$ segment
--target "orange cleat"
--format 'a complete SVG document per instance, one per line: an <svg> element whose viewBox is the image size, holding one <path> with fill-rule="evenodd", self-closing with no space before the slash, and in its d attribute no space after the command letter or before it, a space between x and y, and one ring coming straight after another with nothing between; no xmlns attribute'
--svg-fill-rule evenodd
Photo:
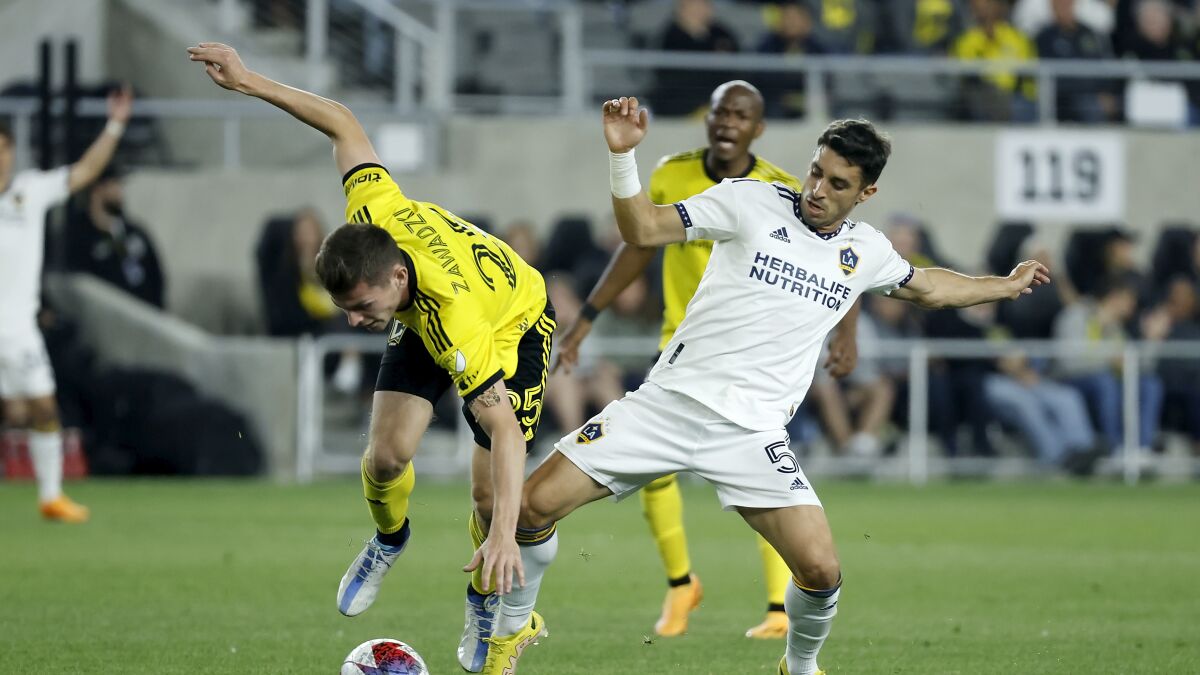
<svg viewBox="0 0 1200 675"><path fill-rule="evenodd" d="M690 574L690 583L669 588L663 604L662 615L654 626L656 634L665 637L679 636L686 632L688 624L688 617L690 613L699 607L703 597L703 591L701 583L695 574Z"/></svg>
<svg viewBox="0 0 1200 675"><path fill-rule="evenodd" d="M753 639L786 639L789 628L789 623L786 613L781 611L769 611L766 616L763 622L756 626L749 629L745 632L745 637Z"/></svg>
<svg viewBox="0 0 1200 675"><path fill-rule="evenodd" d="M40 504L39 509L45 519L53 521L76 524L86 522L89 517L89 509L73 501L65 495L61 495L55 499Z"/></svg>

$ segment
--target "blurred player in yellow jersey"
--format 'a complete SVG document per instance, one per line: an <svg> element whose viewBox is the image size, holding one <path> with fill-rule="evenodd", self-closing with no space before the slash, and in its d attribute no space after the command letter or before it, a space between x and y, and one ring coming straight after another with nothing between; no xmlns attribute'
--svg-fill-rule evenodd
<svg viewBox="0 0 1200 675"><path fill-rule="evenodd" d="M750 146L764 131L762 95L752 84L741 80L723 83L712 93L710 110L705 119L708 147L664 157L651 176L648 195L655 204L672 204L700 193L727 178L750 178L780 183L801 191L800 180L750 152ZM674 474L649 483L640 493L644 512L667 573L669 587L655 631L662 636L675 636L686 632L689 613L698 606L702 597L701 583L691 569L683 523L682 500ZM578 362L579 347L590 331L594 318L649 266L658 250L622 244L589 296L579 319L568 329L560 344L557 367L569 369ZM707 266L713 243L705 239L667 245L663 250L663 281L664 313L660 350L671 340ZM764 622L745 631L748 638L783 639L789 629L783 601L791 574L779 554L759 535L758 543L763 559L768 608ZM858 304L840 323L831 340L828 370L839 378L853 370L857 358L855 328Z"/></svg>
<svg viewBox="0 0 1200 675"><path fill-rule="evenodd" d="M452 386L460 393L475 442L471 476L474 505L468 525L476 554L465 571L474 571L467 593L466 622L457 657L465 670L476 673L483 668L500 595L525 582L518 541L529 543L517 526L526 452L538 426L555 318L541 275L502 242L437 205L408 199L381 164L360 124L346 106L273 81L247 69L233 48L217 43L202 43L188 50L192 61L204 62L207 74L220 86L268 101L330 137L346 197L346 223L326 238L315 260L319 278L353 326L390 333L374 396L368 446L361 463L364 494L377 530L342 578L337 595L339 612L353 617L372 605L383 577L407 545L411 530L407 513L414 482L412 459L433 414L433 404Z"/></svg>

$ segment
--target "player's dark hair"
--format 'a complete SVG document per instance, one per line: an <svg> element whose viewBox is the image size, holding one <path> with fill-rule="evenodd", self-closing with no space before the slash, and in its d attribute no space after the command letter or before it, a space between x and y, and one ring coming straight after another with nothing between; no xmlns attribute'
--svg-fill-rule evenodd
<svg viewBox="0 0 1200 675"><path fill-rule="evenodd" d="M891 151L891 143L890 138L865 119L844 119L831 122L823 132L818 141L818 145L829 148L844 158L852 165L859 167L864 177L863 188L877 182L886 164Z"/></svg>
<svg viewBox="0 0 1200 675"><path fill-rule="evenodd" d="M404 259L400 249L387 231L375 225L351 223L342 225L325 238L316 257L316 272L324 288L334 296L345 294L364 281L371 285L381 285L396 264L402 264Z"/></svg>
<svg viewBox="0 0 1200 675"><path fill-rule="evenodd" d="M0 123L0 136L7 140L11 145L14 140L13 134L9 128L6 123Z"/></svg>

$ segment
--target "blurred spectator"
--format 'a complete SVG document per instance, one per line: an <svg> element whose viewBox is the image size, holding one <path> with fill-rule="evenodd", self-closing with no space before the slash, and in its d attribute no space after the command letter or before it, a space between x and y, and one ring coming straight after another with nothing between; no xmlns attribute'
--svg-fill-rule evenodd
<svg viewBox="0 0 1200 675"><path fill-rule="evenodd" d="M128 219L124 212L124 197L122 179L118 172L110 168L93 184L87 196L86 211L73 211L67 224L66 241L66 264L68 269L93 275L160 309L164 307L165 281L159 258L152 240L144 228Z"/></svg>
<svg viewBox="0 0 1200 675"><path fill-rule="evenodd" d="M261 296L268 335L290 337L304 334L319 335L326 332L327 324L338 316L338 310L316 276L315 258L323 237L322 226L317 213L309 208L292 215L272 217L267 223L259 240L256 253L258 266Z"/></svg>
<svg viewBox="0 0 1200 675"><path fill-rule="evenodd" d="M1090 473L1097 456L1096 439L1082 395L1075 389L1044 377L1037 365L1020 352L1012 350L995 360L996 371L984 375L984 394L987 405L996 419L1017 431L1032 449L1037 460L1048 466L1061 466L1075 473ZM1009 339L1007 332L995 322L997 305L989 304L966 309L989 327L985 332L993 339Z"/></svg>
<svg viewBox="0 0 1200 675"><path fill-rule="evenodd" d="M1063 59L1092 60L1109 59L1113 57L1109 40L1078 21L1076 14L1076 0L1051 0L1054 20L1037 34L1036 43L1039 56L1044 59ZM1116 120L1119 114L1118 101L1111 84L1103 80L1076 78L1059 78L1056 82L1056 98L1057 116L1060 121L1092 123L1102 123Z"/></svg>
<svg viewBox="0 0 1200 675"><path fill-rule="evenodd" d="M817 33L827 49L834 53L850 53L869 54L874 52L877 34L876 23L875 3L864 0L814 0L818 28Z"/></svg>
<svg viewBox="0 0 1200 675"><path fill-rule="evenodd" d="M1096 300L1083 298L1065 308L1055 322L1054 338L1064 342L1062 354L1057 360L1057 371L1067 383L1079 390L1087 401L1095 424L1112 450L1122 447L1122 356L1093 356L1078 347L1081 342L1121 342L1127 339L1126 325L1134 317L1137 307L1137 288L1126 279L1112 278L1105 283ZM1161 413L1163 393L1162 381L1153 373L1145 373L1138 380L1138 401L1140 424L1137 436L1140 449L1150 448L1156 437Z"/></svg>
<svg viewBox="0 0 1200 675"><path fill-rule="evenodd" d="M1146 61L1193 61L1200 55L1200 42L1189 38L1173 15L1172 4L1163 0L1140 0L1135 9L1136 34L1126 43L1127 54ZM1200 82L1192 80L1183 83L1189 99L1189 120L1194 125L1200 122Z"/></svg>
<svg viewBox="0 0 1200 675"><path fill-rule="evenodd" d="M537 257L540 262L537 268L549 279L561 277L578 297L584 297L600 277L608 261L608 252L597 244L593 237L590 219L585 216L564 216L554 225L548 238ZM557 321L560 325L571 325L559 314ZM556 310L560 307L555 303Z"/></svg>
<svg viewBox="0 0 1200 675"><path fill-rule="evenodd" d="M536 269L541 269L541 247L533 223L525 220L520 220L509 225L502 238L520 258ZM474 219L468 221L474 223Z"/></svg>
<svg viewBox="0 0 1200 675"><path fill-rule="evenodd" d="M955 41L951 49L951 56L962 60L1007 61L1036 60L1035 47L1028 37L1010 24L1007 19L1008 7L1006 0L972 0L971 6L975 24ZM1020 76L1013 72L1001 70L967 78L963 88L963 111L968 119L999 121L1033 121L1036 116L1035 96L1036 90L1032 78Z"/></svg>
<svg viewBox="0 0 1200 675"><path fill-rule="evenodd" d="M814 20L810 8L798 0L793 0L779 5L775 29L767 33L757 47L760 53L797 55L826 53L826 48L814 34ZM765 99L767 117L801 118L805 113L806 75L802 73L770 73L761 78L763 85L761 91Z"/></svg>
<svg viewBox="0 0 1200 675"><path fill-rule="evenodd" d="M664 30L659 41L659 48L668 51L701 52L738 52L739 48L736 37L730 29L715 19L712 0L676 0L673 20ZM707 104L710 92L726 78L726 73L696 70L659 69L656 74L655 94L651 98L655 112L666 115L686 115L697 111Z"/></svg>
<svg viewBox="0 0 1200 675"><path fill-rule="evenodd" d="M1159 361L1157 371L1162 379L1164 387L1164 417L1189 435L1194 450L1200 450L1200 360L1163 358ZM1200 323L1197 289L1194 281L1185 277L1177 277L1170 282L1161 309L1169 325L1164 339L1171 341L1200 341ZM1157 337L1152 334L1146 337L1153 339Z"/></svg>
<svg viewBox="0 0 1200 675"><path fill-rule="evenodd" d="M1169 284L1179 278L1184 278L1193 283L1200 282L1200 240L1193 229L1185 224L1166 224L1160 233L1153 255L1151 267L1152 281L1156 297L1161 298L1166 297Z"/></svg>
<svg viewBox="0 0 1200 675"><path fill-rule="evenodd" d="M930 428L938 437L949 457L967 455L960 441L958 431L965 424L969 431L971 453L978 456L994 456L995 452L987 435L987 428L993 417L987 403L984 386L985 377L994 369L990 359L940 358L930 360L929 383L929 409L937 413L930 416ZM961 310L946 309L929 312L924 316L925 336L934 339L984 339L986 326L980 325L978 316Z"/></svg>
<svg viewBox="0 0 1200 675"><path fill-rule="evenodd" d="M997 307L997 318L1000 325L1016 339L1051 339L1055 320L1065 305L1074 300L1075 294L1065 275L1058 275L1052 284L1033 288L1030 294L1021 298L1019 302L1000 303ZM1054 270L1057 266L1052 262L1055 258L1044 241L1031 236L1021 243L1011 261L1001 267L993 267L992 274L1005 275L1020 261L1034 259L1047 263Z"/></svg>
<svg viewBox="0 0 1200 675"><path fill-rule="evenodd" d="M818 369L813 382L811 392L830 442L836 452L853 456L870 458L881 456L883 449L881 429L891 416L896 397L896 385L882 368L878 357L880 336L874 320L868 312L860 312L857 324L859 359L856 368L842 380L836 380L823 368ZM827 349L821 360L822 364L827 354Z"/></svg>
<svg viewBox="0 0 1200 675"><path fill-rule="evenodd" d="M1141 60L1156 61L1184 61L1193 59L1194 55L1180 27L1174 18L1171 4L1163 0L1141 0L1135 5L1134 18L1136 30L1132 38L1128 43L1128 54Z"/></svg>
<svg viewBox="0 0 1200 675"><path fill-rule="evenodd" d="M898 2L881 2L879 8L885 13L879 24L891 28L881 36L877 51L930 56L945 56L954 40L965 28L965 11L962 0L914 0Z"/></svg>
<svg viewBox="0 0 1200 675"><path fill-rule="evenodd" d="M1071 0L1069 3L1079 23L1107 41L1115 28L1115 0ZM1017 0L1012 13L1012 23L1020 30L1029 35L1035 35L1056 21L1055 16L1059 10L1053 6L1058 0Z"/></svg>

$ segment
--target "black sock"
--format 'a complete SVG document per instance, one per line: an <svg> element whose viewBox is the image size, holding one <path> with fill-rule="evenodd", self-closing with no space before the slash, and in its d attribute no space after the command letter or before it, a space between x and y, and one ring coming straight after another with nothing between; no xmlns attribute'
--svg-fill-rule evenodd
<svg viewBox="0 0 1200 675"><path fill-rule="evenodd" d="M668 578L668 583L669 587L677 587L687 585L691 583L691 575L689 570L689 572L677 578L672 579Z"/></svg>
<svg viewBox="0 0 1200 675"><path fill-rule="evenodd" d="M377 531L376 539L382 544L393 548L403 546L410 536L410 519L406 518L404 523L400 529L393 533L387 534Z"/></svg>

